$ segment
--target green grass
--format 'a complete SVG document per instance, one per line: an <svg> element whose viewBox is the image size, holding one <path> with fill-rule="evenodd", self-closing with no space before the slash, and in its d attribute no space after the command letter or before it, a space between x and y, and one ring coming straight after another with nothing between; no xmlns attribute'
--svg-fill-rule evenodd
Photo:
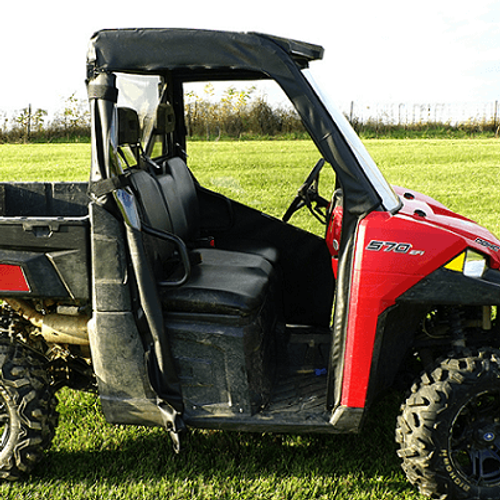
<svg viewBox="0 0 500 500"><path fill-rule="evenodd" d="M453 210L474 220L500 236L500 218L497 210L500 190L495 188L500 185L500 140L492 139L415 140L373 139L364 141L369 151L390 183L413 189L433 197ZM193 143L189 148L189 163L201 183L273 215L281 217L297 190L320 156L314 145L308 141L264 141L260 142L227 142ZM304 209L293 217L292 221L305 228L321 234L322 228ZM331 167L325 166L320 177L320 193L329 198L333 190L334 178Z"/></svg>
<svg viewBox="0 0 500 500"><path fill-rule="evenodd" d="M105 423L97 397L64 389L59 393L61 418L53 445L45 458L26 481L13 484L0 484L0 497L4 499L170 499L263 499L267 500L352 499L416 499L420 497L406 481L400 469L393 437L398 402L395 395L375 408L360 435L307 436L191 431L181 456L174 455L167 435L162 429L116 426ZM453 209L476 220L499 234L498 191L500 140L370 140L365 143L390 182L412 188L435 197ZM194 143L189 146L190 164L202 184L280 217L320 155L308 141L222 142ZM53 145L0 145L0 180L87 180L90 160L89 144ZM324 230L304 209L292 219L320 233ZM321 178L320 191L329 197L333 187L333 177L326 166Z"/></svg>
<svg viewBox="0 0 500 500"><path fill-rule="evenodd" d="M5 181L47 181L58 180L62 181L71 180L88 180L90 171L90 144L66 144L32 144L20 145L6 144L0 145L0 180Z"/></svg>
<svg viewBox="0 0 500 500"><path fill-rule="evenodd" d="M500 183L500 140L490 139L443 139L409 140L379 139L366 140L365 144L390 183L414 189L434 197L452 209L477 221L496 233L500 233L500 222L496 216L497 194L495 187ZM320 157L311 141L271 141L221 142L193 142L188 146L189 165L203 184L276 216L281 216L306 176ZM0 181L87 180L89 176L90 144L38 144L16 145L0 144ZM321 173L320 190L326 197L330 196L334 178L331 169L326 166ZM310 228L317 228L304 209L292 219Z"/></svg>
<svg viewBox="0 0 500 500"><path fill-rule="evenodd" d="M178 456L173 454L168 436L163 430L156 428L113 426L104 421L94 396L66 390L61 392L60 423L52 448L30 478L22 483L0 485L0 494L3 499L49 499L53 500L82 499L206 499L277 499L303 500L316 499L372 499L419 498L401 475L393 441L393 415L388 419L370 418L362 435L328 436L264 435L210 431L192 431L187 440L184 452ZM384 409L385 416L391 413Z"/></svg>
<svg viewBox="0 0 500 500"><path fill-rule="evenodd" d="M282 217L299 188L320 157L316 148L311 141L274 141L222 142L196 142L189 145L188 150L190 166L202 185L228 196L276 217ZM323 228L305 209L293 215L292 222L308 230L323 234ZM323 168L320 189L329 199L334 183L334 177L332 168Z"/></svg>
<svg viewBox="0 0 500 500"><path fill-rule="evenodd" d="M433 197L451 209L476 221L487 228L495 234L500 235L499 201L500 197L500 141L491 139L438 140L377 140L367 141L367 147L379 165L384 174L391 184L398 185L413 189Z"/></svg>

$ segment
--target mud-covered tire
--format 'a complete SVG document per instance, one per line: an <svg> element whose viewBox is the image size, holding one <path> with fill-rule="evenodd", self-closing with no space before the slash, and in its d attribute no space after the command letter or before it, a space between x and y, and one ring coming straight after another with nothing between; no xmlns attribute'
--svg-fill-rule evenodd
<svg viewBox="0 0 500 500"><path fill-rule="evenodd" d="M44 359L35 352L21 344L4 339L0 339L0 479L9 480L15 480L30 472L35 465L43 456L43 452L50 447L58 420L58 415L56 410L57 400L50 387L50 380L45 368Z"/></svg>
<svg viewBox="0 0 500 500"><path fill-rule="evenodd" d="M403 460L402 466L410 482L418 487L421 493L432 498L449 499L500 499L500 351L493 349L483 349L474 353L469 352L442 360L430 373L423 374L420 380L414 384L398 418L396 439L400 447L398 454Z"/></svg>

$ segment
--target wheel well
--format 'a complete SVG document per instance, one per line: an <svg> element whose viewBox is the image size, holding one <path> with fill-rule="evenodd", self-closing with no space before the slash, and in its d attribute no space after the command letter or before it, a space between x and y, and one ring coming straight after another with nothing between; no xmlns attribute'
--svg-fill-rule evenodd
<svg viewBox="0 0 500 500"><path fill-rule="evenodd" d="M399 303L385 311L379 318L370 376L370 382L367 401L368 405L381 393L391 388L406 391L421 372L435 365L436 361L454 351L459 351L465 348L500 347L500 321L497 317L497 306L460 306Z"/></svg>

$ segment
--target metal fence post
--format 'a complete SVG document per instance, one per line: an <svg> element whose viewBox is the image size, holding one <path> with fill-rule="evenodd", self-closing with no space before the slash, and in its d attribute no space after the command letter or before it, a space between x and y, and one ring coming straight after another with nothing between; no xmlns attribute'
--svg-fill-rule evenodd
<svg viewBox="0 0 500 500"><path fill-rule="evenodd" d="M31 126L32 106L30 102L28 109L28 114L27 133L27 139L28 143L30 141L31 127Z"/></svg>

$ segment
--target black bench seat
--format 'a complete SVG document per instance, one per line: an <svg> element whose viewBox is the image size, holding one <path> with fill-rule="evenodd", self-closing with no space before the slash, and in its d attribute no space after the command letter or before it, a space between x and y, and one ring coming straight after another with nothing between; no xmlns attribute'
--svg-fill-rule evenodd
<svg viewBox="0 0 500 500"><path fill-rule="evenodd" d="M170 312L178 312L196 314L216 314L245 316L256 313L264 302L269 291L271 278L275 275L271 264L260 256L229 251L208 249L202 253L202 261L191 268L191 276L185 284L179 287L160 287L160 296L166 315Z"/></svg>
<svg viewBox="0 0 500 500"><path fill-rule="evenodd" d="M239 241L236 248L226 249L209 246L213 240L201 226L202 215L198 195L200 189L183 160L179 158L164 158L152 165L151 161L138 162L137 166L128 168L124 176L126 192L120 193L125 201L118 204L124 219L132 266L137 284L138 297L137 318L145 317L149 329L144 329L144 340L151 350L150 380L154 389L161 398L169 391L171 382L180 384L186 419L200 412L218 415L255 414L269 402L274 376L277 326L281 319L281 289L277 250L258 241Z"/></svg>
<svg viewBox="0 0 500 500"><path fill-rule="evenodd" d="M248 316L257 313L264 303L271 288L275 289L278 278L276 270L272 263L277 260L277 250L250 242L247 247L244 241L239 244L246 251L226 250L217 248L196 246L196 237L199 231L199 213L194 182L185 163L178 159L168 160L168 171L159 176L153 176L149 172L137 170L130 175L131 185L138 199L144 221L154 228L174 234L185 241L194 256L189 280L180 286L161 286L161 280L174 281L184 272L183 266L174 257L174 247L170 244L148 237L148 245L153 271L159 283L159 292L162 306L166 314L173 313L206 314Z"/></svg>

